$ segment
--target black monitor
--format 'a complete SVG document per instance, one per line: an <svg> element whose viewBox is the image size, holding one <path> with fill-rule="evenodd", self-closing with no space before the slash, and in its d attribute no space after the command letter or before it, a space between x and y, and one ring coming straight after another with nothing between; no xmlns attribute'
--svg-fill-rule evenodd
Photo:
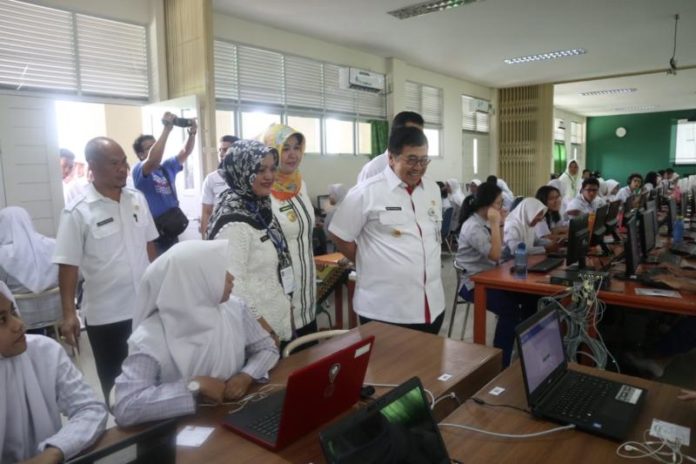
<svg viewBox="0 0 696 464"><path fill-rule="evenodd" d="M566 265L570 266L576 263L578 269L585 269L585 260L589 243L588 214L582 214L571 219L569 225L566 261Z"/></svg>
<svg viewBox="0 0 696 464"><path fill-rule="evenodd" d="M638 205L637 207L641 209L645 209L646 208L646 204L649 199L649 193L647 192L642 192L638 197Z"/></svg>
<svg viewBox="0 0 696 464"><path fill-rule="evenodd" d="M636 210L639 206L640 200L640 196L635 195L631 193L626 199L623 205L623 217L622 224L625 225L628 219L634 215Z"/></svg>
<svg viewBox="0 0 696 464"><path fill-rule="evenodd" d="M690 206L691 217L693 217L696 213L696 189L692 189L689 193L689 208Z"/></svg>
<svg viewBox="0 0 696 464"><path fill-rule="evenodd" d="M595 213L595 220L590 241L590 246L600 245L604 253L608 255L609 250L604 242L604 237L606 234L606 221L610 205L606 204L597 209Z"/></svg>
<svg viewBox="0 0 696 464"><path fill-rule="evenodd" d="M615 239L618 240L616 233L617 226L618 222L618 217L621 207L621 200L615 200L610 203L606 217L605 224L605 234L611 234L615 235Z"/></svg>
<svg viewBox="0 0 696 464"><path fill-rule="evenodd" d="M656 200L652 199L653 200L649 199L646 203L644 209L646 210L651 209L657 211L657 204Z"/></svg>
<svg viewBox="0 0 696 464"><path fill-rule="evenodd" d="M681 197L680 208L680 215L684 218L688 217L688 191L683 193Z"/></svg>
<svg viewBox="0 0 696 464"><path fill-rule="evenodd" d="M627 231L627 236L624 247L625 263L626 270L625 271L627 279L635 275L641 260L641 254L639 233L638 228L637 218L634 214L625 224Z"/></svg>
<svg viewBox="0 0 696 464"><path fill-rule="evenodd" d="M322 217L325 217L328 211L330 211L330 210L332 206L330 202L330 196L328 195L318 195L317 198L317 207L319 210Z"/></svg>
<svg viewBox="0 0 696 464"><path fill-rule="evenodd" d="M656 242L657 224L656 213L654 209L646 209L641 212L639 217L640 219L640 239L641 251L644 257L647 257L649 253L655 246Z"/></svg>

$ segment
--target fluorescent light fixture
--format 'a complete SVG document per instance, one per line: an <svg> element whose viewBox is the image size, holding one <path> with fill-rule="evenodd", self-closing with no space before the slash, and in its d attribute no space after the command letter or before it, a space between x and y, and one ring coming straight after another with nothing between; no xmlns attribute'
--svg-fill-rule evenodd
<svg viewBox="0 0 696 464"><path fill-rule="evenodd" d="M630 106L626 107L614 108L614 111L646 111L658 108L658 106L656 105L642 105L640 106Z"/></svg>
<svg viewBox="0 0 696 464"><path fill-rule="evenodd" d="M432 0L417 4L416 4L399 9L387 12L387 14L391 15L399 19L405 19L445 10L461 6L465 4L474 3L481 0Z"/></svg>
<svg viewBox="0 0 696 464"><path fill-rule="evenodd" d="M596 96L611 95L622 94L633 93L637 91L637 88L617 88L613 89L607 89L594 91L590 91L581 93L582 96Z"/></svg>
<svg viewBox="0 0 696 464"><path fill-rule="evenodd" d="M503 61L507 64L517 64L556 59L581 55L588 52L584 49L580 48L563 50L544 53L513 58L506 59Z"/></svg>

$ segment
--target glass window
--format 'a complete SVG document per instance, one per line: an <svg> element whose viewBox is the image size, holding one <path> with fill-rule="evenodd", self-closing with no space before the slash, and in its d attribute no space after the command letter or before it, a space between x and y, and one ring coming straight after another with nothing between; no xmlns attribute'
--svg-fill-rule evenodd
<svg viewBox="0 0 696 464"><path fill-rule="evenodd" d="M332 119L326 119L326 154L354 154L354 140L353 127L354 123L351 121Z"/></svg>
<svg viewBox="0 0 696 464"><path fill-rule="evenodd" d="M428 140L428 156L433 157L440 156L440 130L438 129L424 128L424 133Z"/></svg>
<svg viewBox="0 0 696 464"><path fill-rule="evenodd" d="M308 153L321 154L321 129L320 131L321 121L319 117L312 117L292 116L288 115L287 120L290 127L302 133L305 137L306 142L305 153Z"/></svg>
<svg viewBox="0 0 696 464"><path fill-rule="evenodd" d="M236 135L235 125L236 113L235 111L216 110L216 133L219 140L222 136L227 135Z"/></svg>
<svg viewBox="0 0 696 464"><path fill-rule="evenodd" d="M358 154L372 154L372 137L371 124L366 122L358 122Z"/></svg>
<svg viewBox="0 0 696 464"><path fill-rule="evenodd" d="M259 136L264 133L269 126L274 123L281 123L281 119L279 114L270 113L261 111L255 111L251 112L242 112L242 137L246 139L258 139Z"/></svg>

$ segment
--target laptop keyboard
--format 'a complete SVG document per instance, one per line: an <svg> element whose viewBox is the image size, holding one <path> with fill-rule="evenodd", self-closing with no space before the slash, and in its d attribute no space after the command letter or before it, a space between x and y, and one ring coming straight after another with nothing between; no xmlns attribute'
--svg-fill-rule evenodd
<svg viewBox="0 0 696 464"><path fill-rule="evenodd" d="M277 436L282 412L282 407L280 407L271 411L250 425L249 428L262 435L273 437Z"/></svg>
<svg viewBox="0 0 696 464"><path fill-rule="evenodd" d="M530 272L541 272L545 273L550 271L563 264L565 258L553 257L549 257L536 264L529 267L528 270Z"/></svg>
<svg viewBox="0 0 696 464"><path fill-rule="evenodd" d="M597 377L582 375L573 375L573 378L569 379L561 385L564 391L558 391L557 396L549 406L549 411L557 416L574 420L580 420L584 421L592 418L603 399L609 396L615 384L606 380Z"/></svg>

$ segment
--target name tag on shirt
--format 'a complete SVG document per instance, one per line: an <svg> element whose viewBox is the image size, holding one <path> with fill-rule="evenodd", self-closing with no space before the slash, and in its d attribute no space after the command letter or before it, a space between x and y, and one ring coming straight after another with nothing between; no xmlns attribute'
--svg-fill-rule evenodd
<svg viewBox="0 0 696 464"><path fill-rule="evenodd" d="M289 294L293 292L295 288L294 277L293 271L291 266L289 266L284 268L280 270L281 281L283 288L285 294Z"/></svg>
<svg viewBox="0 0 696 464"><path fill-rule="evenodd" d="M97 223L97 226L100 227L108 224L114 222L114 218L112 217L101 221Z"/></svg>
<svg viewBox="0 0 696 464"><path fill-rule="evenodd" d="M280 212L283 212L294 209L292 208L294 207L290 204L284 206L279 209Z"/></svg>
<svg viewBox="0 0 696 464"><path fill-rule="evenodd" d="M402 207L400 206L387 206L386 209L388 211L401 211L402 209Z"/></svg>
<svg viewBox="0 0 696 464"><path fill-rule="evenodd" d="M262 243L268 240L269 240L269 236L267 235L263 235L265 236L260 237L260 240Z"/></svg>

